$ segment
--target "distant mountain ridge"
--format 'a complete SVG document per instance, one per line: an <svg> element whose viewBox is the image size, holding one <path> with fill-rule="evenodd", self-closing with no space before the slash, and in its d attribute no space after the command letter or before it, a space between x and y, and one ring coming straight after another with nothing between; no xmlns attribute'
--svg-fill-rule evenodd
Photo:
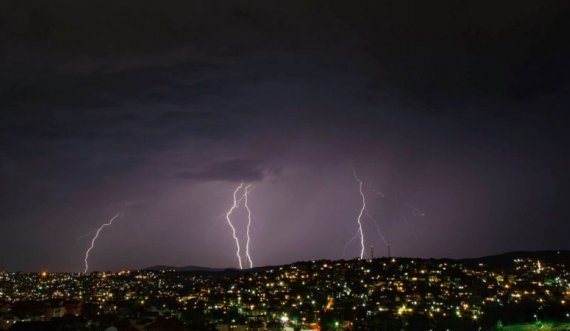
<svg viewBox="0 0 570 331"><path fill-rule="evenodd" d="M508 267L513 265L513 260L519 258L528 258L539 259L548 263L560 263L570 265L570 250L554 250L552 251L517 251L475 258L464 258L460 259L442 258L424 258L394 257L398 259L410 259L428 261L447 261L460 263L470 265L482 263L491 267ZM240 270L236 268L215 268L196 266L191 265L176 267L178 266L156 265L157 266L148 267L140 270L149 271L158 271L169 270L179 272L203 272L207 273L234 272L249 272L260 271L265 269L280 266L265 266L248 269ZM377 260L386 259L386 257L374 259ZM291 264L304 263L299 261Z"/></svg>
<svg viewBox="0 0 570 331"><path fill-rule="evenodd" d="M566 250L557 250L553 251L521 251L509 252L501 254L481 257L479 258L471 258L454 260L466 264L483 263L492 267L503 267L507 265L512 264L514 259L519 258L532 258L541 260L548 263L555 263L570 264L570 251Z"/></svg>
<svg viewBox="0 0 570 331"><path fill-rule="evenodd" d="M181 266L181 267L162 265L157 265L149 267L148 267L141 270L150 271L154 271L171 270L183 272L198 272L202 271L207 272L219 272L223 271L232 270L232 268L213 268L188 265L190 266Z"/></svg>

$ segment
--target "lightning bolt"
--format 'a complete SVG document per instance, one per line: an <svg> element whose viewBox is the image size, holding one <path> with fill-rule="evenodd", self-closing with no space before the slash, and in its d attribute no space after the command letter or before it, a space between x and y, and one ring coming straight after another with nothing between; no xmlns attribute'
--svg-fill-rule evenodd
<svg viewBox="0 0 570 331"><path fill-rule="evenodd" d="M364 242L364 238L362 225L362 218L364 214L374 223L377 233L382 240L384 244L388 249L389 256L390 254L390 244L386 239L379 227L378 222L368 211L366 203L366 199L363 188L364 188L364 183L357 174L354 166L350 162L354 177L359 184L359 192L362 199L362 205L357 218L358 229L355 235L345 244L344 248L343 255L350 243L359 237L360 238L361 248L360 258L362 259L364 256L365 247ZM395 202L401 206L408 208L411 212L412 216L425 216L425 213L412 205L407 203L403 203L396 199L388 199L385 194L376 189L368 187L369 191L370 190L382 198L385 198ZM401 213L402 219L408 224L410 225L415 233L415 229L402 211Z"/></svg>
<svg viewBox="0 0 570 331"><path fill-rule="evenodd" d="M363 187L364 183L363 182L358 176L355 169L354 168L351 163L352 171L353 169L353 174L356 180L359 184L359 192L361 196L362 200L362 205L357 218L358 229L357 234L360 238L361 250L360 255L360 259L364 258L365 245L364 240L364 236L362 226L362 217L366 210L366 199L363 191Z"/></svg>
<svg viewBox="0 0 570 331"><path fill-rule="evenodd" d="M233 211L237 208L238 208L240 200L237 199L237 195L238 193L242 188L244 184L240 182L240 185L234 190L233 195L233 204L226 214L226 220L232 231L232 235L235 241L236 245L236 255L238 260L239 268L243 269L242 261L241 259L240 252L241 252L239 240L236 233L236 229L233 224L230 217ZM245 197L247 197L247 189L246 187L246 192Z"/></svg>
<svg viewBox="0 0 570 331"><path fill-rule="evenodd" d="M87 274L87 272L89 268L88 262L89 254L91 251L95 246L96 241L99 236L100 232L106 227L111 226L114 220L118 218L120 215L120 213L118 213L107 223L105 223L98 228L93 238L92 237L91 245L87 250L85 254L84 262L85 264L84 274Z"/></svg>
<svg viewBox="0 0 570 331"><path fill-rule="evenodd" d="M352 163L350 163L353 173L354 178L355 178L359 185L359 191L362 201L362 205L358 214L357 219L358 229L355 235L345 246L345 251L349 244L357 238L360 238L360 244L361 248L360 255L360 259L364 259L365 245L365 239L364 239L362 218L365 214L374 224L376 230L379 236L389 250L390 244L381 231L377 221L369 212L367 208L366 199L364 192L364 184L363 180L359 177ZM372 188L373 192L384 198L386 196L381 192Z"/></svg>
<svg viewBox="0 0 570 331"><path fill-rule="evenodd" d="M238 260L239 268L243 270L243 264L241 254L241 247L236 228L231 220L231 216L234 211L239 208L242 201L244 202L244 206L247 212L246 239L245 252L245 256L249 264L249 268L253 268L253 262L250 253L250 248L251 238L250 231L252 224L252 214L251 210L249 206L249 194L253 188L251 184L244 185L243 181L236 188L233 193L233 204L226 214L226 220L232 231L232 235L236 244L236 252L235 254ZM243 193L238 200L238 194L243 188Z"/></svg>
<svg viewBox="0 0 570 331"><path fill-rule="evenodd" d="M248 260L251 269L253 267L253 263L249 251L250 253L250 229L252 222L252 214L248 204L248 194L250 190L251 185L247 185L245 188L244 199L244 205L247 211L247 215L248 221L246 231L247 240L246 243L246 256Z"/></svg>

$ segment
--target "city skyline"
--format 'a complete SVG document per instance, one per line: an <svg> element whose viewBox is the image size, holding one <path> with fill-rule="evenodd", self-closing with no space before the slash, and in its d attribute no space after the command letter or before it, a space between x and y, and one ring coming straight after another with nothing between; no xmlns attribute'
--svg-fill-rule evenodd
<svg viewBox="0 0 570 331"><path fill-rule="evenodd" d="M0 310L10 309L11 313L0 316L0 329L18 330L17 325L43 327L46 331L52 324L84 331L115 327L120 330L189 331L219 330L270 331L402 330L493 330L566 330L570 325L570 289L568 264L570 252L517 253L464 261L400 258L356 259L345 261L320 260L245 270L174 270L167 268L133 271L81 273L9 273L0 271Z"/></svg>

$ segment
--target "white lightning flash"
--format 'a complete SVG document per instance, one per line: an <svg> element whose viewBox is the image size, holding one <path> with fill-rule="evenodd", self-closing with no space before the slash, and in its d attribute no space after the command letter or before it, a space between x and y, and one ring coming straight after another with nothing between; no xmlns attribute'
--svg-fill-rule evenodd
<svg viewBox="0 0 570 331"><path fill-rule="evenodd" d="M120 213L118 213L107 223L105 223L99 227L91 241L91 245L87 250L85 254L84 262L85 264L84 274L87 274L89 267L88 262L89 254L91 251L95 246L96 241L101 231L106 227L111 226L115 219L117 219L120 215Z"/></svg>
<svg viewBox="0 0 570 331"><path fill-rule="evenodd" d="M239 205L240 200L237 199L237 194L242 188L244 184L240 182L240 185L234 190L233 195L233 204L232 206L226 214L226 219L228 224L231 228L232 232L232 235L235 241L236 245L236 255L238 260L239 268L243 269L242 261L241 259L240 252L241 252L239 240L237 236L236 229L233 224L230 217L232 213ZM246 195L247 193L247 188L246 190Z"/></svg>
<svg viewBox="0 0 570 331"><path fill-rule="evenodd" d="M351 165L353 172L353 174L355 178L359 184L359 190L362 200L362 205L359 213L357 219L358 229L357 233L360 238L361 250L360 255L360 259L364 258L365 247L365 243L363 231L362 226L362 217L364 213L366 210L366 199L363 190L363 182L358 176L353 166Z"/></svg>
<svg viewBox="0 0 570 331"><path fill-rule="evenodd" d="M244 188L244 183L240 183L240 185L234 190L233 197L233 204L226 214L226 220L232 231L232 235L236 244L236 256L238 260L239 268L243 270L243 264L241 254L242 251L236 228L231 219L231 215L236 209L240 207L241 202L244 201L244 206L247 212L246 239L245 252L245 256L249 264L249 268L253 268L253 262L250 253L250 246L251 240L250 229L252 225L252 214L251 210L249 206L249 194L252 189L252 184L247 184ZM238 194L243 188L243 193L239 199L237 198Z"/></svg>
<svg viewBox="0 0 570 331"><path fill-rule="evenodd" d="M251 185L247 185L245 188L244 196L244 205L247 211L247 215L248 221L246 231L247 240L246 243L246 256L248 260L251 269L252 267L253 269L253 263L250 254L250 243L251 239L250 234L250 229L252 222L252 214L248 204L248 194L250 190Z"/></svg>
<svg viewBox="0 0 570 331"><path fill-rule="evenodd" d="M360 258L364 259L365 241L364 239L362 218L364 214L371 220L375 227L377 233L382 240L384 244L388 249L388 254L390 257L390 243L386 238L380 229L378 222L369 212L367 207L365 194L364 193L364 183L357 174L354 166L350 163L354 176L359 185L359 192L362 199L362 206L358 215L357 220L358 228L356 234L345 244L343 254L351 243L358 238L360 238L361 249ZM401 202L396 199L386 197L386 195L380 191L374 188L368 187L369 190L382 198L388 199L410 210L412 216L425 216L425 213L410 204ZM415 229L402 211L401 214L402 219L411 226L414 233L416 233Z"/></svg>

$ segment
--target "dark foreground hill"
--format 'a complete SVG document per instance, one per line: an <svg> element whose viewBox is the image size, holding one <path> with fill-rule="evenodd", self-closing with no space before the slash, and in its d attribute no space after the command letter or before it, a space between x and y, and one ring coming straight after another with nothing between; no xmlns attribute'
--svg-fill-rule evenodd
<svg viewBox="0 0 570 331"><path fill-rule="evenodd" d="M482 257L478 258L462 259L458 261L467 265L482 263L490 267L505 268L510 268L513 264L513 260L518 259L531 258L541 260L548 263L556 263L570 265L570 251L563 250L561 251L534 251L536 252L524 251L510 252L502 254Z"/></svg>
<svg viewBox="0 0 570 331"><path fill-rule="evenodd" d="M501 254L481 257L477 258L455 259L435 259L413 258L415 260L422 260L436 262L440 261L457 262L470 266L472 265L483 264L492 268L509 269L514 266L514 259L536 259L541 260L547 263L552 263L570 265L570 251L564 250L558 251L523 251L509 252ZM241 270L233 268L212 268L188 265L179 267L175 266L158 265L146 268L142 270L151 271L172 270L177 272L208 273L224 273L251 272L260 271L274 266L266 266L249 269ZM398 259L413 259L408 257L398 257ZM305 262L297 262L293 264L304 263Z"/></svg>

